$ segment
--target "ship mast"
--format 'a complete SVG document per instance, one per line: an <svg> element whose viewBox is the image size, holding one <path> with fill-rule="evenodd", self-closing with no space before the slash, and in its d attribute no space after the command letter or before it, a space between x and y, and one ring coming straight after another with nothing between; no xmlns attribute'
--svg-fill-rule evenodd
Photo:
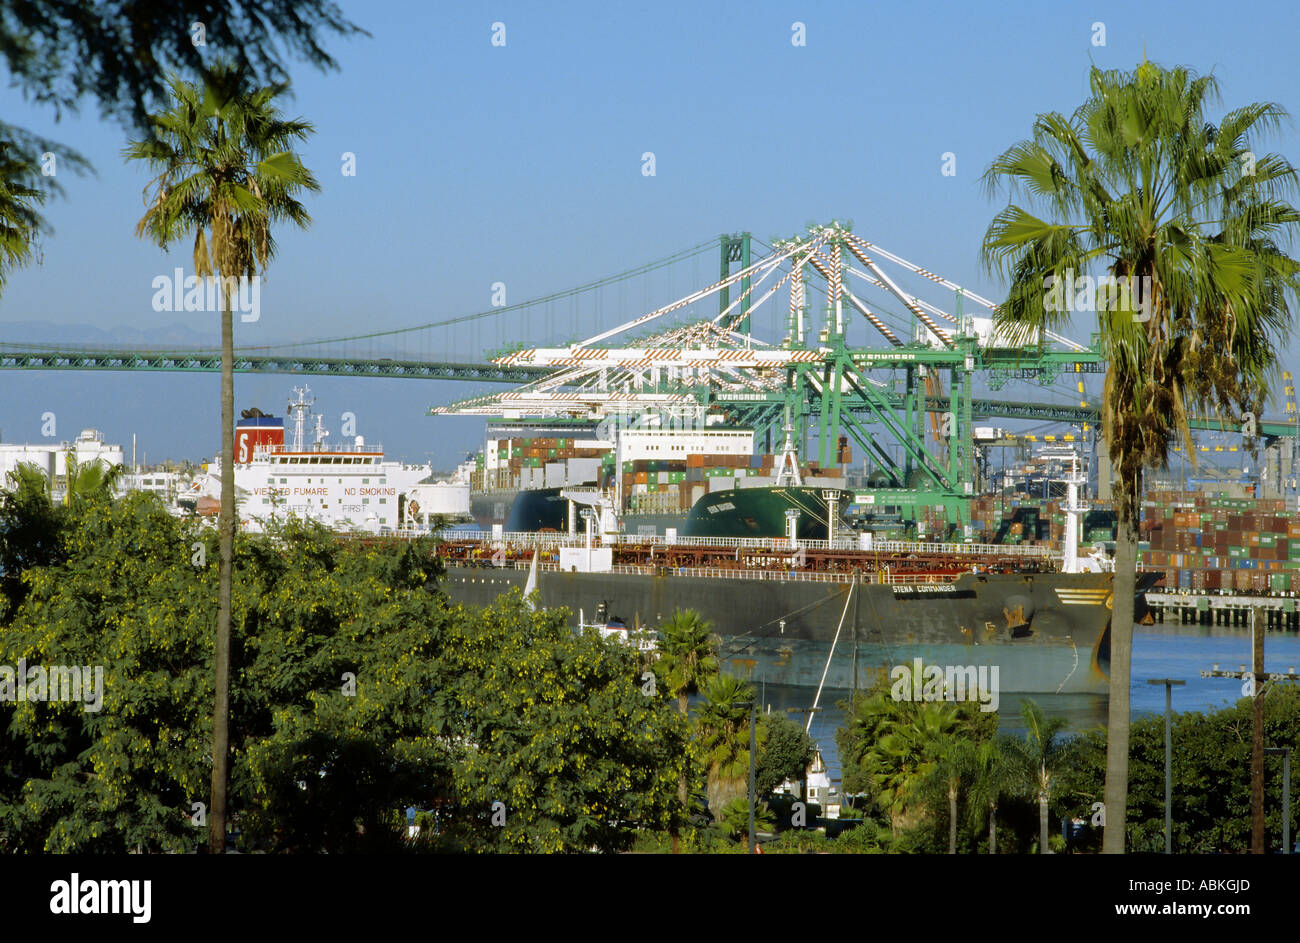
<svg viewBox="0 0 1300 943"><path fill-rule="evenodd" d="M294 425L293 451L299 452L303 451L304 443L306 417L311 413L311 405L314 401L315 397L307 398L311 390L305 385L300 388L293 388L293 392L298 395L296 400L290 400L287 409Z"/></svg>
<svg viewBox="0 0 1300 943"><path fill-rule="evenodd" d="M1079 486L1085 482L1084 478L1078 474L1078 454L1072 450L1070 472L1062 479L1067 486L1068 503L1065 509L1066 514L1062 571L1068 573L1083 572L1078 555L1078 541L1082 516L1088 508L1078 502Z"/></svg>
<svg viewBox="0 0 1300 943"><path fill-rule="evenodd" d="M320 451L324 449L325 441L329 433L324 427L323 422L324 422L323 415L317 413L314 433L316 450Z"/></svg>

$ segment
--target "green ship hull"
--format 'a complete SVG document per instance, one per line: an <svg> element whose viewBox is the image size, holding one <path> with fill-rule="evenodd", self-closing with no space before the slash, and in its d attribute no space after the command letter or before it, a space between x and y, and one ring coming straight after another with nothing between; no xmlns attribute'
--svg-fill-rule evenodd
<svg viewBox="0 0 1300 943"><path fill-rule="evenodd" d="M802 541L827 539L827 501L821 496L824 489L815 487L755 487L717 491L703 497L696 502L687 516L682 535L690 537L719 538L782 538L786 536L786 512L792 509L799 512L796 537ZM837 535L849 534L848 525L840 520L836 526Z"/></svg>

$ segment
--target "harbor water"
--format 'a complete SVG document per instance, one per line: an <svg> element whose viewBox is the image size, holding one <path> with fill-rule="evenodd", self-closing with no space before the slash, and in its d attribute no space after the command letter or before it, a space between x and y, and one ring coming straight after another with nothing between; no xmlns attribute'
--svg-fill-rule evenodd
<svg viewBox="0 0 1300 943"><path fill-rule="evenodd" d="M1130 695L1131 717L1160 714L1165 710L1165 686L1147 684L1148 679L1165 678L1185 681L1185 686L1173 687L1173 711L1180 713L1193 711L1208 712L1231 706L1242 696L1242 681L1230 678L1201 678L1200 671L1209 671L1217 664L1221 670L1236 671L1251 664L1251 636L1248 629L1226 626L1155 626L1137 626L1134 633ZM1032 697L1048 717L1064 718L1068 734L1107 724L1107 697L1096 695L1039 695ZM845 719L840 704L850 696L848 689L824 689L810 731L819 744L833 783L841 779L834 735ZM791 712L787 715L805 724L815 693L811 689L772 685L754 681L765 710ZM1267 671L1286 672L1300 666L1300 635L1290 632L1269 632L1265 642L1265 666ZM1000 733L1024 735L1020 713L1021 695L1001 697L997 712Z"/></svg>

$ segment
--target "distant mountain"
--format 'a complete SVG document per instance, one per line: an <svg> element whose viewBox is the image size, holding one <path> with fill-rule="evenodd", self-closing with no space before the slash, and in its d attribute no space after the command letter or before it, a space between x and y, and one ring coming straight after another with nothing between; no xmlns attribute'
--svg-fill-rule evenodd
<svg viewBox="0 0 1300 943"><path fill-rule="evenodd" d="M154 347L171 346L220 346L220 334L216 331L199 331L185 323L162 324L151 327L148 331L130 327L118 326L105 329L91 324L58 324L36 321L0 321L0 343L61 344Z"/></svg>

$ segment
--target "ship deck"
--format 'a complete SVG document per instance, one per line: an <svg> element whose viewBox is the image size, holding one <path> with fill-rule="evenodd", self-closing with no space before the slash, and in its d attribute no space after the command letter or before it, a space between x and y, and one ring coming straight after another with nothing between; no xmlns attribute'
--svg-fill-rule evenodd
<svg viewBox="0 0 1300 943"><path fill-rule="evenodd" d="M1059 570L1059 560L1048 547L882 541L864 550L856 539L800 541L793 545L784 539L754 538L674 538L622 535L592 541L592 550L608 550L611 568L601 571L642 575L690 574L708 578L867 583L945 582L967 572L998 573L1053 572ZM482 535L448 532L440 536L439 554L449 565L530 568L535 555L540 571L560 571L560 550L587 547L584 538L559 533Z"/></svg>

